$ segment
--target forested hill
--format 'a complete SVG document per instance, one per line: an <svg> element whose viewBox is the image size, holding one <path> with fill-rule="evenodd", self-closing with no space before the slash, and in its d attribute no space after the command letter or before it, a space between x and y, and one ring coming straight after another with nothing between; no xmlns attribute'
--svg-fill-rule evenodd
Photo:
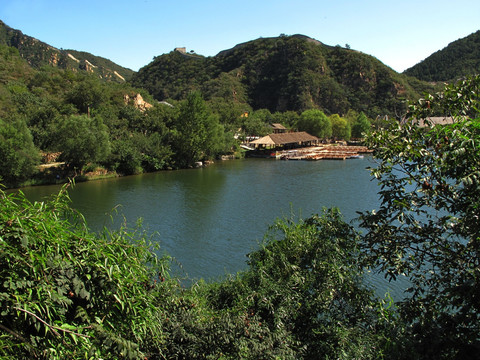
<svg viewBox="0 0 480 360"><path fill-rule="evenodd" d="M45 65L55 66L64 69L68 69L80 71L86 71L96 75L103 80L119 82L124 82L130 78L135 71L120 66L107 59L90 54L90 53L73 50L64 50L58 49L32 37L24 34L19 30L13 29L8 26L0 20L0 45L5 45L17 48L21 56L33 67L37 69Z"/></svg>
<svg viewBox="0 0 480 360"><path fill-rule="evenodd" d="M427 84L397 73L372 56L347 48L327 46L318 41L302 35L283 36L273 38L262 38L237 45L231 49L223 51L213 57L193 56L176 51L159 56L133 76L132 81L134 85L144 87L159 100L170 99L182 99L192 89L199 89L207 99L219 97L238 102L246 102L256 109L266 108L272 112L293 110L299 112L311 108L318 108L329 114L345 114L349 109L366 112L371 118L381 114L398 115L403 111L405 98L414 99L429 88Z"/></svg>
<svg viewBox="0 0 480 360"><path fill-rule="evenodd" d="M451 43L445 48L434 53L418 64L406 70L404 73L426 81L451 81L467 75L474 75L480 73L480 30L464 38L455 41Z"/></svg>

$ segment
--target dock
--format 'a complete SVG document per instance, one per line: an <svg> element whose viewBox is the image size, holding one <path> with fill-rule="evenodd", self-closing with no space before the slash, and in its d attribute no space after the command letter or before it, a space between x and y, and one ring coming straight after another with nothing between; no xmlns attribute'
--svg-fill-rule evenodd
<svg viewBox="0 0 480 360"><path fill-rule="evenodd" d="M284 160L307 160L311 161L320 160L342 160L360 158L365 154L373 152L374 151L364 146L355 146L333 145L326 145L322 146L318 146L306 148L301 148L293 150L285 150L277 153L277 158Z"/></svg>

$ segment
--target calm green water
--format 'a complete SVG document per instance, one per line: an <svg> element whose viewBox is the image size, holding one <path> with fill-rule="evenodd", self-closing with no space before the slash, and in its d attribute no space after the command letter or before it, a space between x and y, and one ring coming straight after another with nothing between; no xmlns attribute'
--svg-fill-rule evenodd
<svg viewBox="0 0 480 360"><path fill-rule="evenodd" d="M192 278L217 278L228 273L234 273L246 267L246 254L257 248L268 228L276 218L290 216L293 212L296 216L307 217L321 211L322 207L338 206L348 222L357 216L356 211L375 209L378 203L378 186L371 178L366 168L372 163L369 157L341 161L281 161L269 159L250 159L219 162L207 168L164 172L82 183L77 184L70 192L74 207L83 213L91 230L100 230L103 226L116 227L125 219L132 225L141 217L148 232L157 232L155 239L159 241L162 250L174 257L181 266L180 271ZM57 186L22 188L29 199L38 200L59 190ZM375 284L382 292L390 288L398 294L400 285L387 283L378 275L374 280ZM110 217L115 207L118 211L112 224Z"/></svg>

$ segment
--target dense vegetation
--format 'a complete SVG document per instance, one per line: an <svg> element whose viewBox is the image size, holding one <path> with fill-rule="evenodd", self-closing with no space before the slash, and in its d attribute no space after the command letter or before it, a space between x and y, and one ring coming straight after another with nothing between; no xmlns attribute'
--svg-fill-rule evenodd
<svg viewBox="0 0 480 360"><path fill-rule="evenodd" d="M40 153L60 153L59 161L65 162L65 168L57 168L51 176L64 176L82 172L87 164L92 171L99 165L104 169L122 174L130 174L161 169L190 166L196 161L215 157L220 153L232 153L235 149L231 128L225 129L219 122L219 116L206 106L198 93L188 95L200 104L191 110L191 101L175 102L174 106L166 104L147 105L155 102L146 92L128 85L102 81L94 75L49 67L36 70L26 64L15 48L0 45L0 120L2 124L0 131L2 160L0 175L6 185L14 185L33 177L40 162ZM189 141L195 141L196 136L204 138L199 141L197 152L188 158L183 156L184 145ZM192 129L187 133L184 124L189 122L190 110L196 113L197 119L204 118L204 123L192 123ZM147 103L134 104L141 93Z"/></svg>
<svg viewBox="0 0 480 360"><path fill-rule="evenodd" d="M201 91L207 99L221 97L228 101L247 103L255 110L267 109L271 112L295 111L300 112L313 108L320 109L328 115L335 114L345 115L349 109L361 112L372 118L387 115L399 118L405 114L405 99L413 100L418 98L420 92L431 88L426 84L412 78L408 78L395 72L373 57L353 50L338 47L331 47L304 36L282 36L275 38L263 38L238 45L213 57L205 57L173 51L155 58L153 62L143 68L132 77L133 85L145 88L158 100L173 99L182 99L193 89Z"/></svg>
<svg viewBox="0 0 480 360"><path fill-rule="evenodd" d="M0 190L0 358L169 359L363 359L391 358L452 359L479 358L479 242L478 211L480 180L479 77L465 80L410 105L407 122L400 125L398 121L371 122L367 116L405 114L403 99L413 97L423 84L400 76L367 55L338 47L328 47L302 36L261 39L241 45L211 58L175 52L159 57L140 72L133 83L147 87L154 94L125 82L117 83L88 69L51 67L46 59L59 59L57 50L0 25L0 172L3 184L13 186L30 179L61 178L100 169L121 174L191 166L198 162L237 151L238 137L267 134L268 124L278 123L328 139L349 139L367 135L367 144L376 149L377 166L371 172L381 183L381 207L375 212L359 214L362 233L343 221L337 209L327 209L306 219L279 219L266 235L264 244L248 256L248 270L211 283L199 282L185 288L179 279L171 277L168 258L158 258L159 251L142 228L109 230L96 234L89 231L81 216L69 207L65 189L50 201L29 203L21 193L8 195ZM406 275L411 285L405 299L393 305L391 298L377 299L363 281L366 270L380 271L392 279ZM38 172L42 154L57 154L65 166ZM418 126L418 120L433 115L454 116L454 124ZM73 58L98 61L89 55L71 51Z"/></svg>
<svg viewBox="0 0 480 360"><path fill-rule="evenodd" d="M98 359L383 359L477 359L480 345L479 258L478 206L480 193L480 121L479 104L480 76L450 87L411 106L411 120L401 127L394 123L369 135L367 141L376 148L377 167L371 170L381 183L381 207L375 212L361 214L362 233L343 221L338 209L329 209L305 219L279 219L266 235L263 246L248 255L248 270L212 283L199 282L185 288L170 275L168 258L159 258L147 234L140 228L94 234L88 231L81 217L69 208L65 191L48 201L29 203L20 193L8 195L0 191L0 307L2 316L0 324L0 356L4 358ZM406 276L412 285L405 299L395 304L389 298L377 299L362 280L366 269L383 272L389 277ZM432 108L455 117L451 125L418 127L418 120L429 115ZM188 106L201 106L193 96Z"/></svg>
<svg viewBox="0 0 480 360"><path fill-rule="evenodd" d="M480 265L480 230L478 222L480 195L480 76L445 87L443 92L431 95L411 106L411 119L401 126L397 123L391 123L388 129L380 130L368 138L367 144L376 149L376 158L380 160L379 166L371 172L380 181L382 205L377 211L361 214L361 225L365 230L363 248L367 255L369 267L383 271L391 279L405 275L411 283L407 298L398 304L398 315L406 324L404 336L412 341L411 347L424 358L480 358L480 303L478 295L480 291L479 275ZM433 125L427 121L425 127L418 126L418 119L426 119L439 109L445 115L454 116L454 123L447 125Z"/></svg>
<svg viewBox="0 0 480 360"><path fill-rule="evenodd" d="M198 161L210 160L225 154L240 156L238 145L243 138L267 135L271 123L280 123L293 130L306 131L321 138L334 140L360 138L373 127L378 127L386 117L401 119L407 113L405 99L417 99L420 91L431 89L429 84L396 73L372 57L350 49L327 46L315 40L300 35L261 39L238 45L213 57L175 51L159 57L136 73L131 83L124 81L133 74L130 70L121 68L109 61L84 52L59 50L0 23L0 155L7 160L0 165L0 176L6 186L52 182L74 176L108 176L134 174L143 172L194 166ZM52 162L55 153L63 166L39 171L40 162Z"/></svg>
<svg viewBox="0 0 480 360"><path fill-rule="evenodd" d="M475 75L480 73L480 30L464 38L455 41L451 43L445 48L434 53L418 64L404 71L404 73L425 81L454 81L467 75Z"/></svg>
<svg viewBox="0 0 480 360"><path fill-rule="evenodd" d="M210 97L207 102L199 92L191 91L181 101L157 102L145 90L132 87L127 83L105 82L94 74L64 70L48 66L37 69L32 68L20 55L16 48L0 45L0 155L4 160L0 165L0 176L6 186L14 186L27 183L52 182L89 173L95 175L125 175L157 170L193 167L196 162L214 159L223 154L240 156L238 149L241 140L248 136L262 136L270 132L270 123L281 123L289 128L310 131L321 138L348 139L352 136L357 137L369 130L370 124L363 114L350 111L343 117L337 114L327 116L320 110L310 110L319 116L306 119L306 115L291 111L271 113L268 109L253 110L248 104L219 97ZM38 171L42 162L51 162L50 154L58 154L56 160L64 165ZM315 131L316 121L321 118L330 130L326 132ZM358 128L358 119L364 119L363 125Z"/></svg>

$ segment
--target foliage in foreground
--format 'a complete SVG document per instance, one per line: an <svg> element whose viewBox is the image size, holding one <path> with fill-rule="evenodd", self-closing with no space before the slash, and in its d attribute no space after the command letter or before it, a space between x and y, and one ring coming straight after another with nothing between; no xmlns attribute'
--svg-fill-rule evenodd
<svg viewBox="0 0 480 360"><path fill-rule="evenodd" d="M361 225L366 231L362 236L342 219L337 210L325 210L322 215L299 221L279 220L272 228L259 250L249 254L249 266L246 271L216 283L197 283L186 289L168 276L167 263L156 257L143 233L124 230L94 234L88 231L81 218L70 209L63 191L51 201L31 204L21 195L7 195L0 191L0 356L7 358L84 358L253 359L375 359L382 358L405 359L478 359L480 324L479 250L480 144L479 94L480 76L447 88L443 93L430 96L412 108L412 120L401 126L393 122L388 130L379 130L368 136L369 145L375 145L378 167L372 172L380 180L382 204L376 212L361 214ZM391 308L389 304L376 301L362 283L363 265L382 271L392 278L405 274L412 284L408 297ZM439 109L456 118L451 125L419 127L418 120Z"/></svg>
<svg viewBox="0 0 480 360"><path fill-rule="evenodd" d="M144 237L124 230L96 235L88 231L81 218L68 207L64 191L50 201L30 203L21 195L8 195L0 193L0 307L1 314L0 333L0 357L26 359L40 358L57 359L73 358L98 359L138 358L159 350L164 338L161 323L162 311L154 306L159 287L152 283L163 270L164 263L154 255Z"/></svg>
<svg viewBox="0 0 480 360"><path fill-rule="evenodd" d="M13 195L0 194L0 265L0 308L3 316L0 325L0 357L20 358L82 359L157 358L180 359L238 359L361 358L372 358L380 349L375 346L378 337L375 325L376 311L370 300L371 293L363 287L355 230L343 221L337 210L325 211L323 215L297 222L283 220L276 223L262 247L249 255L249 268L244 272L220 282L207 284L200 282L185 290L176 279L169 279L166 261L158 260L142 233L121 230L113 233L94 234L88 231L81 218L68 207L67 194L63 191L50 201L30 203L21 194Z"/></svg>
<svg viewBox="0 0 480 360"><path fill-rule="evenodd" d="M407 326L403 335L411 344L418 357L425 358L478 358L480 351L480 207L480 77L476 77L445 88L444 92L427 97L411 107L411 117L405 124L391 123L389 129L377 131L368 138L368 145L376 149L375 156L379 165L371 171L381 184L380 198L382 203L378 211L361 214L362 226L367 230L364 239L364 251L368 253L369 265L385 273L392 279L404 275L410 280L409 296L398 304L400 316ZM432 125L427 119L433 112L441 110L444 115L454 117L453 123L446 125ZM419 119L425 119L425 126L419 126Z"/></svg>
<svg viewBox="0 0 480 360"><path fill-rule="evenodd" d="M188 294L201 294L202 304L185 296L183 306L166 310L176 318L171 323L167 341L169 345L167 358L190 359L212 358L239 359L365 359L382 357L379 344L384 343L377 331L381 326L377 320L378 314L371 299L371 293L363 286L355 230L344 222L337 210L324 210L324 214L296 222L289 220L278 220L268 233L261 248L249 255L249 266L247 270L221 282L209 284L197 284ZM179 320L184 326L175 325Z"/></svg>

